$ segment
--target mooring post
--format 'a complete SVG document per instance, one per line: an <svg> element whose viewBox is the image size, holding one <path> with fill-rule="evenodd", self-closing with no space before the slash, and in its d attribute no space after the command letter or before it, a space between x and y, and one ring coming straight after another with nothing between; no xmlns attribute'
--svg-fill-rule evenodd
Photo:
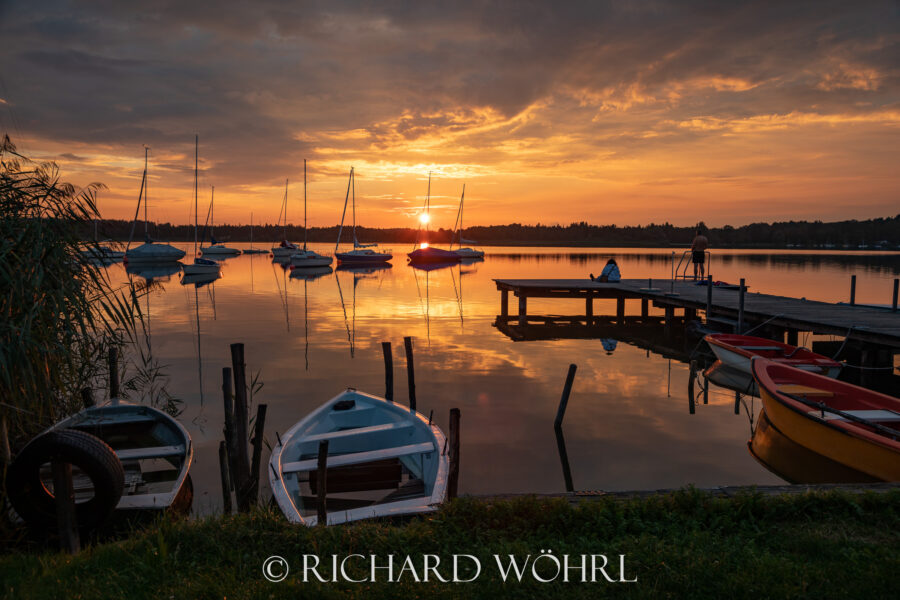
<svg viewBox="0 0 900 600"><path fill-rule="evenodd" d="M649 315L649 299L645 297L641 299L641 314L642 322L646 322Z"/></svg>
<svg viewBox="0 0 900 600"><path fill-rule="evenodd" d="M80 549L80 540L76 516L74 490L72 479L72 469L71 464L60 460L54 460L51 465L54 489L54 493L61 551L76 555Z"/></svg>
<svg viewBox="0 0 900 600"><path fill-rule="evenodd" d="M406 356L408 376L409 400L409 407L411 411L416 411L416 405L415 378L413 354L412 338L407 335L404 339L404 343Z"/></svg>
<svg viewBox="0 0 900 600"><path fill-rule="evenodd" d="M254 423L253 452L251 466L250 489L248 492L250 502L255 502L258 498L261 455L264 438L264 434L267 408L267 404L258 404L256 418Z"/></svg>
<svg viewBox="0 0 900 600"><path fill-rule="evenodd" d="M327 483L327 464L328 448L329 444L328 440L321 440L319 444L317 468L317 524L324 526L327 525L326 489Z"/></svg>
<svg viewBox="0 0 900 600"><path fill-rule="evenodd" d="M250 468L248 452L248 404L246 378L246 366L244 360L244 344L235 342L231 347L233 376L234 382L234 402L235 442L237 455L235 459L236 470L234 482L239 512L248 512L250 507L248 483L250 476Z"/></svg>
<svg viewBox="0 0 900 600"><path fill-rule="evenodd" d="M527 323L527 298L521 291L518 300L518 322L519 326L525 326Z"/></svg>
<svg viewBox="0 0 900 600"><path fill-rule="evenodd" d="M668 336L671 332L671 327L674 320L674 307L671 305L666 305L664 309L665 318L664 329L664 333Z"/></svg>
<svg viewBox="0 0 900 600"><path fill-rule="evenodd" d="M794 346L798 345L799 338L799 334L798 330L794 329L789 329L787 333L787 343Z"/></svg>
<svg viewBox="0 0 900 600"><path fill-rule="evenodd" d="M501 317L508 317L508 297L509 293L507 289L503 289L501 292Z"/></svg>
<svg viewBox="0 0 900 600"><path fill-rule="evenodd" d="M590 325L593 319L593 296L589 294L586 298L585 303L586 301L586 324Z"/></svg>
<svg viewBox="0 0 900 600"><path fill-rule="evenodd" d="M900 279L896 278L893 281L893 286L892 309L893 313L898 311L898 288L900 288Z"/></svg>
<svg viewBox="0 0 900 600"><path fill-rule="evenodd" d="M696 378L696 374L697 368L695 360L691 360L689 367L689 379L688 383L689 405L689 414L695 414L695 401L694 386Z"/></svg>
<svg viewBox="0 0 900 600"><path fill-rule="evenodd" d="M742 334L744 329L744 316L745 294L745 278L740 278L739 301L738 317L737 332L738 334Z"/></svg>
<svg viewBox="0 0 900 600"><path fill-rule="evenodd" d="M734 414L739 416L740 412L740 404L741 396L740 392L735 392Z"/></svg>
<svg viewBox="0 0 900 600"><path fill-rule="evenodd" d="M856 285L857 277L855 274L851 276L850 299L850 305L855 305L856 291Z"/></svg>
<svg viewBox="0 0 900 600"><path fill-rule="evenodd" d="M232 504L231 491L232 485L230 481L228 459L228 455L225 441L220 441L218 452L219 458L220 473L223 502L223 514L231 514L232 510Z"/></svg>
<svg viewBox="0 0 900 600"><path fill-rule="evenodd" d="M570 493L574 492L574 486L563 433L562 427L554 426L557 441L558 451L560 458L566 491Z"/></svg>
<svg viewBox="0 0 900 600"><path fill-rule="evenodd" d="M457 498L460 460L460 408L452 408L450 411L450 434L449 445L450 449L448 483L448 498Z"/></svg>
<svg viewBox="0 0 900 600"><path fill-rule="evenodd" d="M118 350L116 346L112 346L109 350L108 355L109 385L109 394L110 400L118 398L119 394L118 360Z"/></svg>
<svg viewBox="0 0 900 600"><path fill-rule="evenodd" d="M393 372L392 353L391 342L382 342L385 371L385 387L386 385L385 398L389 401L393 402Z"/></svg>
<svg viewBox="0 0 900 600"><path fill-rule="evenodd" d="M554 425L558 427L562 425L573 383L575 374L578 366L570 363L567 375L554 424Z"/></svg>
<svg viewBox="0 0 900 600"><path fill-rule="evenodd" d="M0 476L5 477L6 470L11 462L11 450L9 440L8 428L5 414L0 411Z"/></svg>
<svg viewBox="0 0 900 600"><path fill-rule="evenodd" d="M706 324L709 325L712 311L712 302L713 280L712 275L707 275L707 284L706 313Z"/></svg>
<svg viewBox="0 0 900 600"><path fill-rule="evenodd" d="M234 399L232 387L232 370L229 366L222 369L222 383L224 418L224 423L223 432L225 441L227 456L227 466L230 474L229 479L229 483L234 490L234 480L236 473L237 444L235 432L234 411Z"/></svg>
<svg viewBox="0 0 900 600"><path fill-rule="evenodd" d="M709 403L709 380L704 377L703 390L703 404L706 405Z"/></svg>
<svg viewBox="0 0 900 600"><path fill-rule="evenodd" d="M618 325L623 325L625 322L625 300L624 296L617 296L617 314L616 319Z"/></svg>

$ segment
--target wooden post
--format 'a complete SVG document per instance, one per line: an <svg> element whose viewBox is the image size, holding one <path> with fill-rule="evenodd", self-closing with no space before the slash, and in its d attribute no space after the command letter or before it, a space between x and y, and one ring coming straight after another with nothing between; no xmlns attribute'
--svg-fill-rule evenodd
<svg viewBox="0 0 900 600"><path fill-rule="evenodd" d="M328 448L329 444L328 440L321 440L319 444L317 470L317 524L324 526L327 525L326 487L327 485L327 466Z"/></svg>
<svg viewBox="0 0 900 600"><path fill-rule="evenodd" d="M460 460L460 408L452 408L450 411L450 434L449 445L450 449L448 483L448 498L457 498Z"/></svg>
<svg viewBox="0 0 900 600"><path fill-rule="evenodd" d="M86 387L81 390L81 395L83 407L86 409L94 406L94 400L92 390L90 387Z"/></svg>
<svg viewBox="0 0 900 600"><path fill-rule="evenodd" d="M563 421L572 387L577 367L575 364L570 364L567 375L554 424L556 426L561 426Z"/></svg>
<svg viewBox="0 0 900 600"><path fill-rule="evenodd" d="M642 322L646 321L649 315L649 298L641 298L641 312Z"/></svg>
<svg viewBox="0 0 900 600"><path fill-rule="evenodd" d="M562 467L564 480L566 491L570 493L574 492L574 486L564 438L562 428L554 426L560 459Z"/></svg>
<svg viewBox="0 0 900 600"><path fill-rule="evenodd" d="M744 327L744 316L745 294L745 278L740 278L739 300L738 319L737 328L737 332L739 335L743 333Z"/></svg>
<svg viewBox="0 0 900 600"><path fill-rule="evenodd" d="M787 343L794 346L798 346L798 340L799 334L798 330L794 329L789 329L787 332Z"/></svg>
<svg viewBox="0 0 900 600"><path fill-rule="evenodd" d="M518 322L519 326L523 326L527 325L527 297L521 291L518 300Z"/></svg>
<svg viewBox="0 0 900 600"><path fill-rule="evenodd" d="M691 360L689 368L689 379L688 383L689 403L689 414L695 414L695 401L694 386L696 378L696 374L697 368L695 360Z"/></svg>
<svg viewBox="0 0 900 600"><path fill-rule="evenodd" d="M236 463L235 490L238 496L237 500L239 512L246 512L250 510L249 488L250 468L248 452L248 404L246 378L246 366L244 360L244 345L240 343L231 344L232 364L234 383L234 411L236 452L235 463Z"/></svg>
<svg viewBox="0 0 900 600"><path fill-rule="evenodd" d="M11 462L11 450L9 442L9 437L6 416L4 413L0 412L0 477L5 477L6 470Z"/></svg>
<svg viewBox="0 0 900 600"><path fill-rule="evenodd" d="M706 310L706 324L709 325L712 312L712 302L713 280L712 276L708 274L707 281L707 291Z"/></svg>
<svg viewBox="0 0 900 600"><path fill-rule="evenodd" d="M235 487L235 478L237 471L236 458L238 453L237 448L237 439L235 433L234 408L234 400L232 386L232 371L230 367L223 367L222 372L223 381L222 385L224 412L224 436L226 445L227 459L227 466L230 474L229 481L231 488L237 491Z"/></svg>
<svg viewBox="0 0 900 600"><path fill-rule="evenodd" d="M111 400L119 397L119 382L117 362L118 362L118 350L116 346L112 346L109 350L108 355L109 381L109 396Z"/></svg>
<svg viewBox="0 0 900 600"><path fill-rule="evenodd" d="M703 394L703 404L706 405L709 403L709 380L704 377Z"/></svg>
<svg viewBox="0 0 900 600"><path fill-rule="evenodd" d="M624 296L618 296L617 299L617 314L616 318L617 320L617 324L622 325L625 321L625 300Z"/></svg>
<svg viewBox="0 0 900 600"><path fill-rule="evenodd" d="M506 288L501 291L501 317L508 317L508 298L509 292Z"/></svg>
<svg viewBox="0 0 900 600"><path fill-rule="evenodd" d="M218 453L219 457L220 474L223 500L223 514L231 514L232 510L232 502L231 493L232 485L230 479L229 472L228 455L225 441L220 441Z"/></svg>
<svg viewBox="0 0 900 600"><path fill-rule="evenodd" d="M593 319L593 296L589 295L585 299L586 305L586 324L590 325Z"/></svg>
<svg viewBox="0 0 900 600"><path fill-rule="evenodd" d="M248 495L251 502L256 502L258 498L260 469L260 465L267 409L267 404L259 404L257 407L257 412L254 424L253 450L251 466L251 472Z"/></svg>
<svg viewBox="0 0 900 600"><path fill-rule="evenodd" d="M393 402L393 374L392 353L391 342L382 342L385 371L385 387L386 385L385 398L389 401Z"/></svg>
<svg viewBox="0 0 900 600"><path fill-rule="evenodd" d="M666 305L664 309L665 313L665 317L664 330L666 335L670 335L672 323L674 320L674 307L671 305Z"/></svg>
<svg viewBox="0 0 900 600"><path fill-rule="evenodd" d="M404 338L404 343L406 355L408 376L409 400L409 407L411 411L416 411L416 403L415 378L413 352L412 338L408 336Z"/></svg>
<svg viewBox="0 0 900 600"><path fill-rule="evenodd" d="M684 324L686 325L690 322L696 320L696 309L687 306L684 310Z"/></svg>
<svg viewBox="0 0 900 600"><path fill-rule="evenodd" d="M740 412L740 404L741 396L740 392L735 392L734 414L739 416Z"/></svg>
<svg viewBox="0 0 900 600"><path fill-rule="evenodd" d="M855 274L851 276L850 299L850 305L855 305L856 291L856 285L857 277Z"/></svg>
<svg viewBox="0 0 900 600"><path fill-rule="evenodd" d="M900 279L896 278L893 281L892 309L893 313L898 311L898 289L900 289Z"/></svg>
<svg viewBox="0 0 900 600"><path fill-rule="evenodd" d="M76 516L71 464L57 460L53 460L51 465L52 471L57 519L61 550L70 554L77 554L80 549L80 540Z"/></svg>

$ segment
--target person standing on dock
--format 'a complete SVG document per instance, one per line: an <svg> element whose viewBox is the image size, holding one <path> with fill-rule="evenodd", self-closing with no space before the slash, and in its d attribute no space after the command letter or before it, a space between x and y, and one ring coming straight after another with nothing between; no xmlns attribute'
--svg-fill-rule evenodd
<svg viewBox="0 0 900 600"><path fill-rule="evenodd" d="M707 237L703 235L702 229L698 228L694 239L691 244L692 260L694 271L693 278L695 282L698 278L698 270L700 280L705 279L705 258L706 252L709 246L709 242Z"/></svg>

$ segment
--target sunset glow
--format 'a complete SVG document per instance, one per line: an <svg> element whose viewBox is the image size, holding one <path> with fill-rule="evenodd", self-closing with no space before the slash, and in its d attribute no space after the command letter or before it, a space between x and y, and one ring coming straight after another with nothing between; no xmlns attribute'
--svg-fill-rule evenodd
<svg viewBox="0 0 900 600"><path fill-rule="evenodd" d="M428 224L430 221L430 215L427 213L422 213L419 217L419 222L422 224Z"/></svg>
<svg viewBox="0 0 900 600"><path fill-rule="evenodd" d="M151 147L150 219L187 223L193 190L193 134L200 134L201 186L217 185L216 219L226 223L248 222L251 209L260 223L277 221L285 178L290 179L288 222L302 219L303 161L308 158L308 222L313 227L339 224L350 164L356 165L357 210L367 226L396 227L415 214L430 171L433 225L451 228L463 182L467 183L467 224L592 222L624 225L666 221L685 226L701 220L717 225L791 219L828 220L890 216L897 212L900 117L896 63L896 9L887 4L830 6L728 5L708 14L678 5L532 5L514 12L466 2L432 11L381 6L359 11L352 3L289 7L265 1L249 7L188 11L169 4L133 11L125 6L44 8L23 2L0 9L3 79L0 125L29 157L54 161L76 186L98 181L107 184L98 201L105 217L132 219L141 179L143 143Z"/></svg>

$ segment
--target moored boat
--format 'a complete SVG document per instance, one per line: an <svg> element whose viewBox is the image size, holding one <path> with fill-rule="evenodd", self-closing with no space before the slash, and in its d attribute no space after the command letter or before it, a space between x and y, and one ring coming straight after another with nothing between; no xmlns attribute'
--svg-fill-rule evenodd
<svg viewBox="0 0 900 600"><path fill-rule="evenodd" d="M432 262L445 263L459 262L462 258L457 252L433 247L429 246L425 246L407 254L411 263L428 263Z"/></svg>
<svg viewBox="0 0 900 600"><path fill-rule="evenodd" d="M889 396L763 358L756 357L751 362L752 373L759 387L764 409L771 424L794 442L833 461L882 481L900 481L900 399Z"/></svg>
<svg viewBox="0 0 900 600"><path fill-rule="evenodd" d="M327 525L372 518L416 514L435 510L445 499L449 465L445 435L422 414L379 397L348 389L327 402L296 424L283 435L271 454L269 474L270 485L279 508L291 522L312 526L317 523L317 459L320 441L328 440L326 488Z"/></svg>
<svg viewBox="0 0 900 600"><path fill-rule="evenodd" d="M302 249L291 255L291 263L294 267L307 269L312 268L325 267L331 264L333 260L331 256L323 256L308 248L307 200L306 160L304 158L304 243Z"/></svg>
<svg viewBox="0 0 900 600"><path fill-rule="evenodd" d="M348 183L347 193L337 240L335 246L334 256L339 263L352 264L373 264L386 263L394 257L390 252L378 252L372 249L378 244L370 243L359 243L356 233L357 227L355 209L355 183L354 168L351 167ZM353 250L345 252L338 252L348 204L352 192L352 223Z"/></svg>
<svg viewBox="0 0 900 600"><path fill-rule="evenodd" d="M149 235L148 204L148 164L149 148L145 148L145 163L142 181L141 190L139 194L138 211L143 200L144 207L145 243L133 248L126 249L124 260L125 264L171 263L179 260L185 256L186 252L170 245L154 242Z"/></svg>
<svg viewBox="0 0 900 600"><path fill-rule="evenodd" d="M804 370L835 378L839 375L842 367L841 363L802 347L795 346L774 340L758 337L733 334L708 334L704 339L720 361L730 367L750 374L750 361L755 355Z"/></svg>

